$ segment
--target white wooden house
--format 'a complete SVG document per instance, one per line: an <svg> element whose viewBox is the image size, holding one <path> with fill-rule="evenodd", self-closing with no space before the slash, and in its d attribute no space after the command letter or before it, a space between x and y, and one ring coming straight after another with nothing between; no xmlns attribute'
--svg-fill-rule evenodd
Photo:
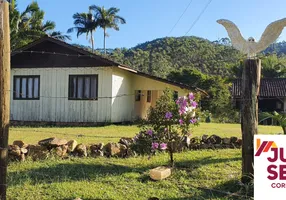
<svg viewBox="0 0 286 200"><path fill-rule="evenodd" d="M111 123L132 121L137 118L145 118L148 110L150 106L154 106L156 101L166 88L170 88L179 96L184 95L190 91L199 90L198 88L190 88L184 84L172 82L168 80L156 77L137 71L74 46L58 40L46 36L16 51L12 54L11 69L11 122L23 122L27 123L31 122L76 123L89 123L94 124L110 122Z"/></svg>

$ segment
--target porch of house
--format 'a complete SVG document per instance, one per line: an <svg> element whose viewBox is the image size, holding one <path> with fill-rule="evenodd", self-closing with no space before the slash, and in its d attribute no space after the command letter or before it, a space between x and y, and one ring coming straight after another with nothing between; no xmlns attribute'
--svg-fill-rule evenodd
<svg viewBox="0 0 286 200"><path fill-rule="evenodd" d="M136 119L146 119L149 111L150 107L154 107L156 104L156 102L160 97L163 93L163 91L159 90L136 90L135 93L134 113Z"/></svg>

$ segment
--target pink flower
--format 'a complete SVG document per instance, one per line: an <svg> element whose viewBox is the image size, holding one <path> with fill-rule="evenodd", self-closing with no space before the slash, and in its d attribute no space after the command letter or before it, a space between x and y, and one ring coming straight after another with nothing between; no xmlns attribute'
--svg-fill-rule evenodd
<svg viewBox="0 0 286 200"><path fill-rule="evenodd" d="M181 119L179 119L180 126L181 125L183 125L184 121Z"/></svg>
<svg viewBox="0 0 286 200"><path fill-rule="evenodd" d="M194 94L193 93L189 93L189 100L194 100Z"/></svg>
<svg viewBox="0 0 286 200"><path fill-rule="evenodd" d="M198 104L197 102L193 101L191 104L192 107L196 108Z"/></svg>
<svg viewBox="0 0 286 200"><path fill-rule="evenodd" d="M167 112L165 116L167 119L171 119L173 115L172 114L171 112Z"/></svg>
<svg viewBox="0 0 286 200"><path fill-rule="evenodd" d="M179 112L180 116L181 115L186 113L186 107L180 107Z"/></svg>
<svg viewBox="0 0 286 200"><path fill-rule="evenodd" d="M151 136L153 135L153 132L150 128L149 131L148 129L146 133Z"/></svg>
<svg viewBox="0 0 286 200"><path fill-rule="evenodd" d="M153 150L158 149L159 145L159 143L152 143L152 149L155 149Z"/></svg>
<svg viewBox="0 0 286 200"><path fill-rule="evenodd" d="M160 146L161 151L162 150L166 150L167 148L167 144L165 143L161 143Z"/></svg>
<svg viewBox="0 0 286 200"><path fill-rule="evenodd" d="M163 130L166 132L169 130L166 128Z"/></svg>
<svg viewBox="0 0 286 200"><path fill-rule="evenodd" d="M193 118L195 119L191 119L190 122L191 123L193 124L197 122L197 119Z"/></svg>

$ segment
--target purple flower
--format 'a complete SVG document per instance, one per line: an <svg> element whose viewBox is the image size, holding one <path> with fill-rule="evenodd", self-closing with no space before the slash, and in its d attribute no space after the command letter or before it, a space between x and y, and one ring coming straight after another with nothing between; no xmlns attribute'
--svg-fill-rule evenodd
<svg viewBox="0 0 286 200"><path fill-rule="evenodd" d="M195 119L191 119L190 122L191 123L193 124L197 122L197 119L193 118Z"/></svg>
<svg viewBox="0 0 286 200"><path fill-rule="evenodd" d="M194 100L194 94L193 93L189 93L189 100Z"/></svg>
<svg viewBox="0 0 286 200"><path fill-rule="evenodd" d="M167 112L165 116L167 119L171 119L173 115L172 114L171 112Z"/></svg>
<svg viewBox="0 0 286 200"><path fill-rule="evenodd" d="M196 108L198 104L197 102L193 101L191 104L192 107Z"/></svg>
<svg viewBox="0 0 286 200"><path fill-rule="evenodd" d="M153 132L150 128L149 131L148 129L146 133L151 136L153 135Z"/></svg>
<svg viewBox="0 0 286 200"><path fill-rule="evenodd" d="M179 112L180 116L181 115L186 113L186 107L180 107Z"/></svg>
<svg viewBox="0 0 286 200"><path fill-rule="evenodd" d="M161 143L160 146L161 151L162 150L166 150L167 148L167 144L165 143Z"/></svg>
<svg viewBox="0 0 286 200"><path fill-rule="evenodd" d="M153 143L152 144L152 149L155 149L153 150L158 149L159 145L159 143L155 143L157 142Z"/></svg>
<svg viewBox="0 0 286 200"><path fill-rule="evenodd" d="M179 119L180 126L181 125L183 125L184 121L181 119Z"/></svg>

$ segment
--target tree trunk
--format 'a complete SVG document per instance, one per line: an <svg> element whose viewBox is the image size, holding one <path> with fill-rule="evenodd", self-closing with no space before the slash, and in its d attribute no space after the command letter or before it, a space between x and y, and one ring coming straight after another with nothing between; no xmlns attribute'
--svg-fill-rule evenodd
<svg viewBox="0 0 286 200"><path fill-rule="evenodd" d="M257 129L258 123L258 98L260 84L261 66L261 61L259 60L249 59L245 61L243 68L242 81L242 104L241 109L242 115L241 125L243 145L242 146L242 183L249 183L253 179L254 171L253 164L254 166L254 135L258 133Z"/></svg>
<svg viewBox="0 0 286 200"><path fill-rule="evenodd" d="M3 26L0 26L0 28L3 27L3 30L0 30L0 200L6 200L7 180L7 170L8 148L7 150L8 144L9 125L10 111L10 40L9 17L9 3L5 2L1 5L1 9L3 13Z"/></svg>
<svg viewBox="0 0 286 200"><path fill-rule="evenodd" d="M92 53L94 53L94 42L93 35L93 31L91 31L91 39L92 49Z"/></svg>
<svg viewBox="0 0 286 200"><path fill-rule="evenodd" d="M104 53L106 56L106 28L104 28Z"/></svg>

